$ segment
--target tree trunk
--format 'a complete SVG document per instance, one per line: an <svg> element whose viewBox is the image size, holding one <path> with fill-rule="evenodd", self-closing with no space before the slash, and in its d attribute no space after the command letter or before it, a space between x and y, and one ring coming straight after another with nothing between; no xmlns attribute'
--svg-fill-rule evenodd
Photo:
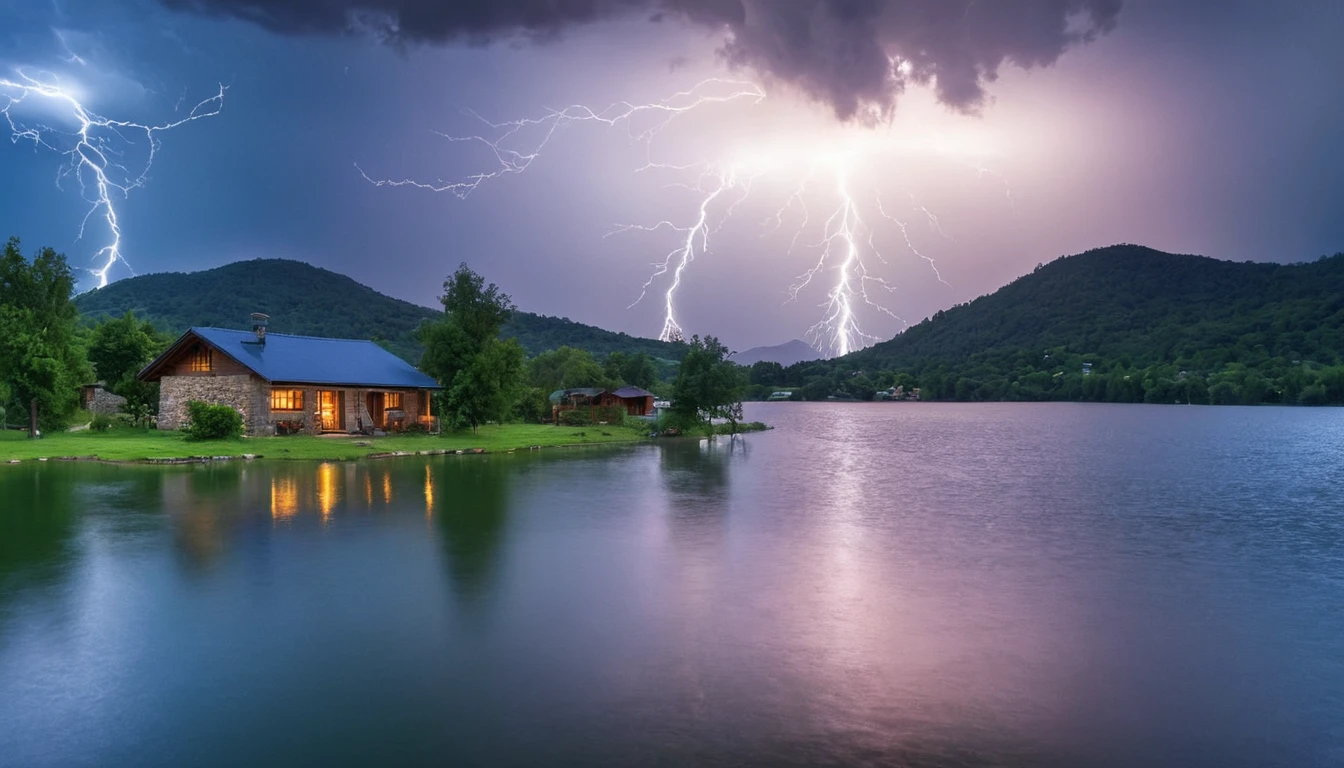
<svg viewBox="0 0 1344 768"><path fill-rule="evenodd" d="M29 437L34 438L38 436L38 402L37 398L33 398L30 402L29 427Z"/></svg>

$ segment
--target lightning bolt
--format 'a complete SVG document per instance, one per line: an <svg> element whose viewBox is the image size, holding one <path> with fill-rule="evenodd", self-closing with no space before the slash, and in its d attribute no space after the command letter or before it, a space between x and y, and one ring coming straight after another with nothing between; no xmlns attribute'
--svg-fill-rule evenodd
<svg viewBox="0 0 1344 768"><path fill-rule="evenodd" d="M157 134L199 119L216 115L222 110L226 87L221 83L217 94L200 102L182 119L155 125L106 118L86 108L73 90L64 87L55 76L40 78L20 69L15 71L16 79L0 78L0 110L11 128L11 142L30 141L34 147L52 150L68 158L58 171L56 181L59 189L63 180L73 176L80 184L82 196L91 206L81 221L77 239L82 239L91 217L101 216L109 234L109 242L97 250L90 260L103 265L89 270L99 280L98 287L107 286L109 270L119 262L131 269L122 252L122 231L114 199L125 199L133 189L144 186L160 145ZM77 126L73 132L62 131L40 124L28 125L15 117L28 100L49 102L63 111ZM148 146L148 155L138 172L130 170L125 162L128 134L142 134ZM72 142L68 149L61 146L62 140Z"/></svg>
<svg viewBox="0 0 1344 768"><path fill-rule="evenodd" d="M835 267L836 278L823 303L823 318L806 331L805 338L817 348L842 356L880 338L863 331L858 320L855 304L859 301L907 326L907 322L869 294L869 286L895 293L895 287L870 271L863 257L865 241L868 246L867 251L885 263L884 259L873 243L873 233L861 217L858 204L850 190L848 172L842 167L836 169L835 193L839 204L824 223L822 239L811 246L820 250L818 261L789 287L789 300L794 300L830 262L838 262Z"/></svg>
<svg viewBox="0 0 1344 768"><path fill-rule="evenodd" d="M585 122L624 128L628 139L644 148L644 162L634 171L694 172L692 182L670 184L693 193L692 213L679 221L669 218L646 224L620 224L603 234L603 238L631 232L672 234L671 246L653 266L631 307L642 302L662 279L667 283L663 293L663 322L658 338L667 341L685 337L678 318L676 298L691 262L710 252L712 238L751 193L753 182L765 175L781 175L795 183L781 206L762 222L762 236L778 232L796 208L801 216L785 255L791 254L801 243L813 217L808 203L809 185L824 168L834 172L834 184L824 194L834 195L835 207L822 226L821 240L805 245L818 251L817 261L787 288L791 301L824 273L835 277L822 304L823 316L804 336L821 351L841 356L879 339L861 328L858 311L862 306L909 325L882 302L881 293L891 294L897 289L869 268L868 255L887 263L874 243L875 235L859 211L871 205L880 217L897 225L907 250L928 263L938 281L946 285L935 261L917 248L905 222L887 213L879 197L861 201L852 193L850 169L856 150L838 159L823 152L815 158L789 152L763 159L760 152L744 152L724 160L673 164L653 160L653 140L679 117L706 106L738 101L756 105L766 97L763 89L754 83L710 78L660 101L638 104L622 100L600 110L581 105L546 110L537 117L493 123L472 112L465 113L486 127L480 135L456 135L434 132L446 140L481 145L495 161L489 168L453 179L375 178L355 164L362 178L377 187L409 187L466 198L486 183L528 170L563 127ZM931 229L946 237L938 217L911 197L912 210L923 216Z"/></svg>
<svg viewBox="0 0 1344 768"><path fill-rule="evenodd" d="M522 173L539 157L558 131L574 123L593 122L608 126L625 125L629 140L644 145L647 163L638 170L653 168L671 168L684 169L691 166L670 166L653 162L649 155L652 141L678 117L703 106L742 100L757 104L765 98L765 92L752 82L709 78L688 89L656 102L637 104L626 101L616 102L599 111L583 105L572 105L561 110L548 109L539 117L492 123L469 109L465 114L486 125L487 133L471 135L452 135L436 131L434 133L450 142L474 143L486 147L497 163L496 168L449 181L442 180L426 181L409 178L398 179L370 177L356 162L355 167L365 180L379 187L397 187L408 186L440 193L447 192L464 199L486 182L508 175ZM643 127L636 127L636 120L647 115L652 123ZM726 92L716 92L714 88L726 88ZM536 129L538 136L525 129Z"/></svg>
<svg viewBox="0 0 1344 768"><path fill-rule="evenodd" d="M679 244L654 266L654 271L643 285L639 296L629 307L635 306L643 299L657 278L672 271L672 280L664 295L664 323L658 338L664 341L679 341L684 339L684 331L676 319L675 296L682 283L683 274L696 255L698 241L700 254L709 252L709 238L718 228L710 229L710 211L715 201L729 190L740 189L741 193L728 207L723 218L730 219L736 207L749 195L754 175L739 176L741 169L734 165L715 172L702 173L697 184L689 188L700 195L694 222L684 226L664 220L652 225L627 224L616 227L603 237L633 230L650 232L667 229L683 234Z"/></svg>

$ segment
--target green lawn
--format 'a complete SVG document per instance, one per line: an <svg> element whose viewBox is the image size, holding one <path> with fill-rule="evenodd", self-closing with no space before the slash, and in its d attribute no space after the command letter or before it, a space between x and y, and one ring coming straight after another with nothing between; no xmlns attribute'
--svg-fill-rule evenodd
<svg viewBox="0 0 1344 768"><path fill-rule="evenodd" d="M377 452L481 449L494 452L530 447L609 443L632 443L645 439L648 426L632 427L595 426L573 427L528 424L484 425L475 436L470 432L449 433L441 436L419 435L376 437L323 437L301 436L245 438L231 441L189 441L179 432L143 431L120 427L105 433L86 431L50 435L37 440L28 440L24 432L0 430L0 461L78 456L120 461L201 456L238 456L249 454L270 459L315 459L344 460L361 458Z"/></svg>

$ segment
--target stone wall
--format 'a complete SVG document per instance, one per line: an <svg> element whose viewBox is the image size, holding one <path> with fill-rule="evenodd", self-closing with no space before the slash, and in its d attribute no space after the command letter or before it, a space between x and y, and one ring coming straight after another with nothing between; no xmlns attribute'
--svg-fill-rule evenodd
<svg viewBox="0 0 1344 768"><path fill-rule="evenodd" d="M242 414L245 428L251 434L268 434L273 431L269 419L269 386L260 378L250 375L217 375L213 376L164 376L161 380L158 426L161 430L178 430L186 423L188 402L195 400L230 406Z"/></svg>
<svg viewBox="0 0 1344 768"><path fill-rule="evenodd" d="M86 389L84 408L92 413L97 414L112 415L120 412L126 403L126 398L109 392L101 386L94 386Z"/></svg>

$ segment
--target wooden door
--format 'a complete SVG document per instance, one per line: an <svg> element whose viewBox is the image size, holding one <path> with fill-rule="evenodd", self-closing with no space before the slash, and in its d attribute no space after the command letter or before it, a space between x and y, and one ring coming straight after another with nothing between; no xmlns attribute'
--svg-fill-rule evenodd
<svg viewBox="0 0 1344 768"><path fill-rule="evenodd" d="M373 422L373 426L380 429L385 427L384 393L380 392L368 392L366 401L368 413Z"/></svg>

